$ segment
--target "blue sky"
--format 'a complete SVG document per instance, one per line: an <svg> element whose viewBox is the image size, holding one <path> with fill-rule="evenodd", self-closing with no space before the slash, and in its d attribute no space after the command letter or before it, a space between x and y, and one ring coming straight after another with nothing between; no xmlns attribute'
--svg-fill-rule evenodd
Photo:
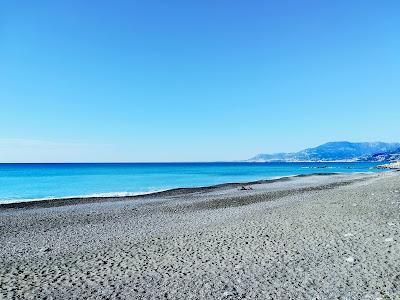
<svg viewBox="0 0 400 300"><path fill-rule="evenodd" d="M0 13L0 161L206 161L244 159L261 152L294 151L332 140L373 141L400 141L400 54L400 3L396 1L76 1L39 1L10 1L3 3Z"/></svg>

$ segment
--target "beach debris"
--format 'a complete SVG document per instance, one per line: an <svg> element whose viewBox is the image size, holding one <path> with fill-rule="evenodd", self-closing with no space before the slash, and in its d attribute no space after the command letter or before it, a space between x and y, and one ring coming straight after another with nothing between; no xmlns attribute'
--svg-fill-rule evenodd
<svg viewBox="0 0 400 300"><path fill-rule="evenodd" d="M354 263L355 261L354 257L353 257L349 256L351 257L346 258L346 261L350 263Z"/></svg>
<svg viewBox="0 0 400 300"><path fill-rule="evenodd" d="M393 242L394 238L393 240L393 237L388 237L390 238L385 238L385 242Z"/></svg>
<svg viewBox="0 0 400 300"><path fill-rule="evenodd" d="M243 186L239 189L243 191L244 190L252 190L254 189L250 186L246 187L247 186Z"/></svg>

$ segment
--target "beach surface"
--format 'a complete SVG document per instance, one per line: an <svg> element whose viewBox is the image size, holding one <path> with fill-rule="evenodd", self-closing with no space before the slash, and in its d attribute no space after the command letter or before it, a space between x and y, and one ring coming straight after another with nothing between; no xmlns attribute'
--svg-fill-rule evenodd
<svg viewBox="0 0 400 300"><path fill-rule="evenodd" d="M137 197L113 198L69 199L0 205L0 299L400 299L400 172L391 171L380 173L363 173L303 176L245 184L253 189L242 190L240 184L226 184L207 188L179 189Z"/></svg>

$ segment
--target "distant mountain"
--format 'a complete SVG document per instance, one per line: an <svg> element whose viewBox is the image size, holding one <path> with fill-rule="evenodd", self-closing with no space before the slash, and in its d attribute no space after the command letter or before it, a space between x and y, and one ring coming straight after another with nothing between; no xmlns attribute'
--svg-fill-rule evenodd
<svg viewBox="0 0 400 300"><path fill-rule="evenodd" d="M292 153L261 154L259 154L247 161L273 162L286 161L286 162L305 161L378 161L376 160L372 160L374 155L379 154L383 155L387 153L395 153L400 147L400 143L367 142L361 143L355 143L344 141L339 142L330 142L313 148L309 148L298 152Z"/></svg>
<svg viewBox="0 0 400 300"><path fill-rule="evenodd" d="M396 149L397 150L386 152L382 152L374 154L366 158L366 161L379 162L389 162L400 161L400 148Z"/></svg>

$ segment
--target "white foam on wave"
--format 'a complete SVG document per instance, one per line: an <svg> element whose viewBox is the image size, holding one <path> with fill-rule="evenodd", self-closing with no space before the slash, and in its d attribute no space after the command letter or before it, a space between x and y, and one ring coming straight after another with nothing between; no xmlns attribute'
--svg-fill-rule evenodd
<svg viewBox="0 0 400 300"><path fill-rule="evenodd" d="M88 194L79 195L61 196L51 196L40 198L6 198L0 199L0 205L5 204L17 203L30 202L52 200L74 199L81 198L120 198L125 197L145 195L152 194L165 191L176 188L186 188L207 187L225 183L216 183L209 185L201 185L176 187L172 187L163 189L156 189L143 192L108 192ZM300 175L305 175L312 176L314 173L305 174L299 173L295 174L276 176L272 176L266 177L259 179L253 179L249 181L242 182L240 181L231 183L246 184L250 184L254 181L265 180L275 180L279 179L286 178L296 177ZM334 172L337 174L343 174L352 173L357 174L370 173L374 172L362 171L357 171L355 172Z"/></svg>
<svg viewBox="0 0 400 300"><path fill-rule="evenodd" d="M44 201L49 200L55 200L87 198L118 198L135 196L146 195L165 191L168 189L164 189L160 190L155 190L144 192L110 192L98 193L83 195L76 195L60 197L50 196L49 197L37 198L5 199L0 199L0 205L3 204L19 203L28 202Z"/></svg>

